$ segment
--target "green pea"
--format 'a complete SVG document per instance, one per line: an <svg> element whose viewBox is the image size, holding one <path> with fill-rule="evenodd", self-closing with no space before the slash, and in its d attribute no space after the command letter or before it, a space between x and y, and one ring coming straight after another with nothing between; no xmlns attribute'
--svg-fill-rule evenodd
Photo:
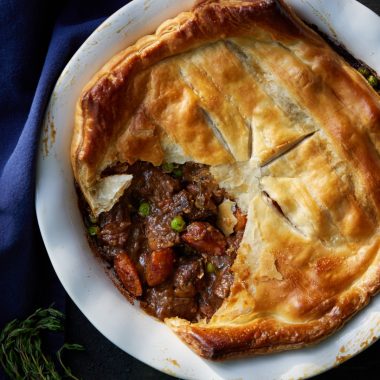
<svg viewBox="0 0 380 380"><path fill-rule="evenodd" d="M373 87L377 87L379 81L378 80L374 75L370 75L367 80L368 80L369 84Z"/></svg>
<svg viewBox="0 0 380 380"><path fill-rule="evenodd" d="M144 217L148 216L150 213L150 207L149 203L145 202L142 202L139 207L138 211L139 215L140 215Z"/></svg>
<svg viewBox="0 0 380 380"><path fill-rule="evenodd" d="M358 72L364 76L364 77L368 77L371 73L370 73L369 69L363 66L364 67L360 67L358 70Z"/></svg>
<svg viewBox="0 0 380 380"><path fill-rule="evenodd" d="M170 224L172 229L177 232L182 232L186 227L186 223L182 217L183 216L177 216L172 219L171 224Z"/></svg>
<svg viewBox="0 0 380 380"><path fill-rule="evenodd" d="M96 236L99 232L99 227L96 225L92 225L87 228L89 229L87 229L90 236Z"/></svg>
<svg viewBox="0 0 380 380"><path fill-rule="evenodd" d="M216 270L215 265L213 263L209 262L207 262L206 267L207 274L208 273L214 273Z"/></svg>
<svg viewBox="0 0 380 380"><path fill-rule="evenodd" d="M162 166L163 171L166 173L170 173L172 172L174 168L174 164L172 163L164 163Z"/></svg>
<svg viewBox="0 0 380 380"><path fill-rule="evenodd" d="M183 173L181 169L179 168L177 168L173 170L173 173L174 177L178 178L182 177Z"/></svg>

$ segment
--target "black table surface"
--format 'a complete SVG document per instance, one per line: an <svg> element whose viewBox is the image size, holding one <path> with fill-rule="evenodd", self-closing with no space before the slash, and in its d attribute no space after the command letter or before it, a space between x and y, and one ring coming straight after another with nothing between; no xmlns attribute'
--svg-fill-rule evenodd
<svg viewBox="0 0 380 380"><path fill-rule="evenodd" d="M146 379L164 380L173 379L173 377L157 371L130 356L118 348L104 337L96 330L67 296L67 313L66 340L70 342L76 342L85 346L85 351L67 355L67 364L72 367L73 373L84 380L102 379L103 380ZM360 378L368 380L376 379L380 379L380 341L379 341L360 354L337 367L314 378L318 380L346 378L344 379L355 379ZM380 15L380 0L361 0L359 1Z"/></svg>

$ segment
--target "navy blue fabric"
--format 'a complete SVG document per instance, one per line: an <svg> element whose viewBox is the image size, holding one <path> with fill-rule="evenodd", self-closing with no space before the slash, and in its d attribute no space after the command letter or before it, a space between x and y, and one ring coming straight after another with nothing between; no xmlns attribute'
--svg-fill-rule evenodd
<svg viewBox="0 0 380 380"><path fill-rule="evenodd" d="M37 149L43 115L56 80L70 58L88 36L104 19L129 1L113 0L102 1L92 0L68 1L24 0L0 0L0 329L12 318L24 318L38 307L45 307L54 302L63 312L65 294L48 260L37 226L34 203L35 191L35 166Z"/></svg>

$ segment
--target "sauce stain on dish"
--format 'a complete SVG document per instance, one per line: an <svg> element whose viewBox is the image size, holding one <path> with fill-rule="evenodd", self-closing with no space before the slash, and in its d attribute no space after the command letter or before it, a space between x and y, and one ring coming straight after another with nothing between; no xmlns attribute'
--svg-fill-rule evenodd
<svg viewBox="0 0 380 380"><path fill-rule="evenodd" d="M363 351L377 341L379 337L377 332L380 325L380 321L375 316L373 322L370 322L373 327L369 328L364 334L362 333L356 335L355 339L348 341L345 345L341 346L335 360L334 366L338 366L358 353Z"/></svg>
<svg viewBox="0 0 380 380"><path fill-rule="evenodd" d="M362 342L361 341L360 348L363 350L367 348L377 341L378 339L378 337L376 336L372 336L372 338L369 338L369 339Z"/></svg>
<svg viewBox="0 0 380 380"><path fill-rule="evenodd" d="M332 38L338 40L338 36L330 21L330 16L329 14L325 14L320 11L313 6L309 1L303 0L303 3L307 4L312 10L313 12L328 29Z"/></svg>
<svg viewBox="0 0 380 380"><path fill-rule="evenodd" d="M49 110L47 114L46 119L44 123L43 132L42 144L43 154L44 157L47 157L49 153L50 148L51 149L55 142L56 134L56 130L53 117L51 115Z"/></svg>
<svg viewBox="0 0 380 380"><path fill-rule="evenodd" d="M144 0L144 11L147 11L151 5L152 1L150 0Z"/></svg>
<svg viewBox="0 0 380 380"><path fill-rule="evenodd" d="M116 32L118 34L122 32L126 28L130 26L134 23L135 19L136 18L131 18L123 27L119 28Z"/></svg>
<svg viewBox="0 0 380 380"><path fill-rule="evenodd" d="M166 360L174 366L178 367L179 369L180 367L180 366L177 360L168 358Z"/></svg>
<svg viewBox="0 0 380 380"><path fill-rule="evenodd" d="M346 355L340 355L336 356L336 358L334 366L338 366L352 357L354 355L348 354Z"/></svg>
<svg viewBox="0 0 380 380"><path fill-rule="evenodd" d="M102 24L102 26L101 24L97 30L98 32L105 29L110 28L108 27L112 26L112 22L106 22Z"/></svg>

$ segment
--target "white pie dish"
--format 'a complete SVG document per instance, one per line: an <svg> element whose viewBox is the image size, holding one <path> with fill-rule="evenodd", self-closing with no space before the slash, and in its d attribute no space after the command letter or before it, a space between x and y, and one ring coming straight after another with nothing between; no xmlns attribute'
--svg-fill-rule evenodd
<svg viewBox="0 0 380 380"><path fill-rule="evenodd" d="M153 2L136 0L116 13L94 32L74 56L62 74L55 88L46 116L39 157L38 168L36 206L41 232L54 267L63 285L73 300L97 329L123 350L152 366L182 378L210 379L251 378L253 373L260 379L307 377L327 369L361 350L380 335L380 299L376 299L340 332L324 342L312 348L291 352L222 363L210 363L198 357L176 338L166 326L143 313L137 306L132 306L121 296L89 249L77 205L69 159L69 151L75 103L83 86L100 67L105 62L119 50L132 43L139 37L153 31L161 22L190 7L195 1L162 0ZM348 0L326 1L311 1L291 0L292 4L304 19L319 26L323 31L335 34L355 55L379 71L380 41L380 19L355 1ZM347 20L351 20L350 29L347 31Z"/></svg>

